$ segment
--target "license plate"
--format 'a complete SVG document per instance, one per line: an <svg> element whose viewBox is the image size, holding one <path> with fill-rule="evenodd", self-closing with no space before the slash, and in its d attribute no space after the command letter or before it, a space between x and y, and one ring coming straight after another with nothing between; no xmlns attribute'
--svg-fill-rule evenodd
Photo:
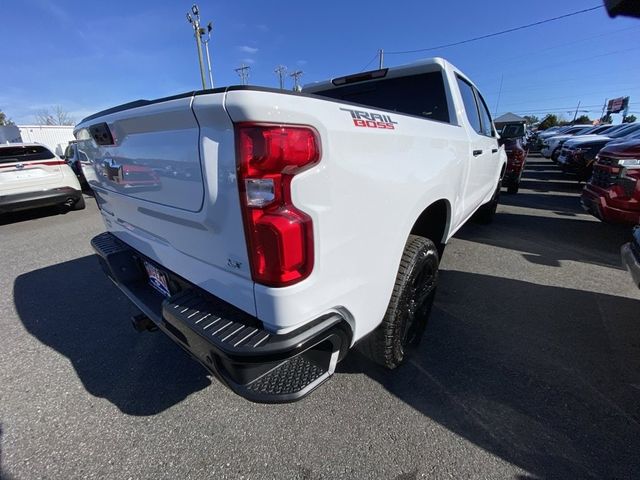
<svg viewBox="0 0 640 480"><path fill-rule="evenodd" d="M149 283L152 287L164 296L167 297L170 295L167 278L165 273L161 271L153 265L146 261L143 261L146 271L148 275Z"/></svg>

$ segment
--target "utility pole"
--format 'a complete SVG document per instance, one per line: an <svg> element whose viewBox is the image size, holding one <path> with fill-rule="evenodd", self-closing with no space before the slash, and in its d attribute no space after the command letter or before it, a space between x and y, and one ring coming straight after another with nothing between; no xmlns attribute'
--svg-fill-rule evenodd
<svg viewBox="0 0 640 480"><path fill-rule="evenodd" d="M198 6L196 4L192 4L191 12L186 14L188 22L191 24L194 30L194 34L196 41L198 56L201 77L202 87L203 90L206 89L206 84L203 61L203 57L201 41L202 30L200 26L200 18Z"/></svg>
<svg viewBox="0 0 640 480"><path fill-rule="evenodd" d="M282 65L278 65L275 69L274 72L278 75L279 79L279 87L282 91L284 88L284 75L285 77L287 71L287 67Z"/></svg>
<svg viewBox="0 0 640 480"><path fill-rule="evenodd" d="M210 53L209 49L209 45L211 38L212 24L213 23L209 22L206 29L207 39L202 41L205 45L207 59L209 78L210 82L210 86L213 90L214 86L212 71ZM202 34L203 36L205 29L201 28Z"/></svg>
<svg viewBox="0 0 640 480"><path fill-rule="evenodd" d="M580 106L580 102L581 103L579 100L577 107L575 111L574 116L572 123L572 125L574 124L577 117L578 110Z"/></svg>
<svg viewBox="0 0 640 480"><path fill-rule="evenodd" d="M378 53L379 55L379 69L382 69L383 67L384 54L384 50L383 49L379 49Z"/></svg>
<svg viewBox="0 0 640 480"><path fill-rule="evenodd" d="M241 66L233 70L240 76L243 85L247 85L248 83L249 74L250 66L248 66L244 64L241 65Z"/></svg>
<svg viewBox="0 0 640 480"><path fill-rule="evenodd" d="M297 92L301 91L301 87L299 83L299 78L303 75L303 71L299 70L293 72L289 75L293 78L294 82L293 91L297 91Z"/></svg>
<svg viewBox="0 0 640 480"><path fill-rule="evenodd" d="M603 121L605 114L605 110L607 106L608 99L605 99L602 110L602 113L600 119L601 123Z"/></svg>

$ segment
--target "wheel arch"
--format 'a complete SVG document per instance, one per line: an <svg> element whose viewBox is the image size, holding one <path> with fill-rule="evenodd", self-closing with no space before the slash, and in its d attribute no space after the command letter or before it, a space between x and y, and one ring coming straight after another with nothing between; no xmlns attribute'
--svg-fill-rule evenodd
<svg viewBox="0 0 640 480"><path fill-rule="evenodd" d="M451 226L451 205L449 201L443 198L432 203L422 211L415 221L410 231L410 234L416 235L428 238L434 242L438 248L440 254L442 251L447 238Z"/></svg>

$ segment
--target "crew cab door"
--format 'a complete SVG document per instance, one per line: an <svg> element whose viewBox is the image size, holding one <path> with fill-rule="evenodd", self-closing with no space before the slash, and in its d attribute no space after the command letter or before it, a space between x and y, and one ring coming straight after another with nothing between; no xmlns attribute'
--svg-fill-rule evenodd
<svg viewBox="0 0 640 480"><path fill-rule="evenodd" d="M499 160L499 147L491 119L484 101L477 90L468 82L460 76L456 76L458 86L465 109L466 119L469 125L468 131L469 137L469 156L466 180L464 187L464 211L467 216L488 198L495 188L497 177L497 167Z"/></svg>

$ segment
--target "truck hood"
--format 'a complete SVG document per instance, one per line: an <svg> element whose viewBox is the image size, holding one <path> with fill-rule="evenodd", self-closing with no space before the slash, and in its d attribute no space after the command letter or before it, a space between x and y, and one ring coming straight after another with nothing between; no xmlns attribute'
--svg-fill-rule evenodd
<svg viewBox="0 0 640 480"><path fill-rule="evenodd" d="M640 158L640 139L635 139L619 142L613 142L611 143L601 150L600 154L616 158L619 157L636 158Z"/></svg>
<svg viewBox="0 0 640 480"><path fill-rule="evenodd" d="M588 146L594 144L601 143L605 143L611 140L611 138L606 136L600 135L586 135L582 136L578 136L567 141L565 144L566 147L584 146Z"/></svg>

